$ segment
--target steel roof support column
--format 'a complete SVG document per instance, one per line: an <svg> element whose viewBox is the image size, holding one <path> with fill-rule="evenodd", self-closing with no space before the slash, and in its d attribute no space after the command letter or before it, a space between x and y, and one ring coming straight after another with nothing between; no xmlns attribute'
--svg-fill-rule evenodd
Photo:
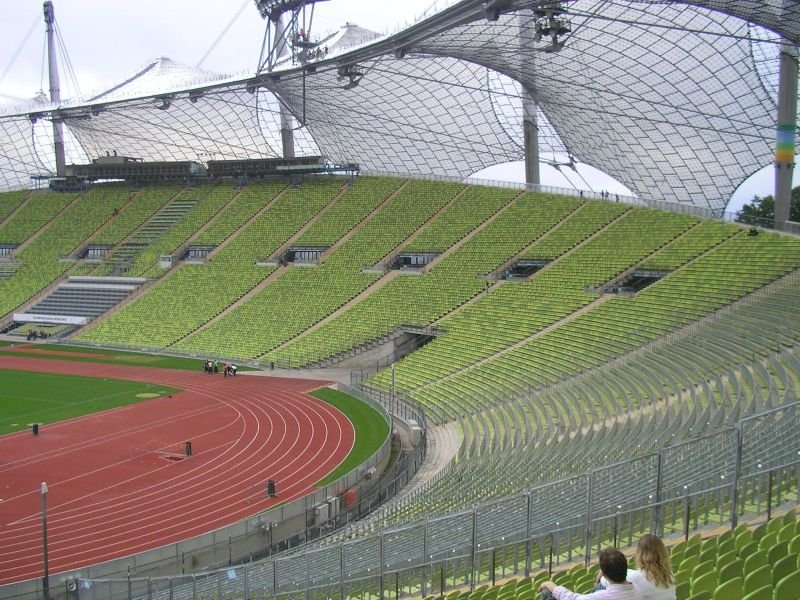
<svg viewBox="0 0 800 600"><path fill-rule="evenodd" d="M52 2L48 0L43 5L44 17L46 25L50 95L50 101L57 107L60 103L60 87L57 60L57 54L54 37L55 33L54 28L54 8ZM59 118L53 116L54 149L56 166L56 175L62 177L65 173L65 152L63 132L63 124Z"/></svg>
<svg viewBox="0 0 800 600"><path fill-rule="evenodd" d="M280 102L280 121L283 158L295 158L295 151L293 133L291 125L291 113L284 102ZM269 70L271 71L280 58L288 52L286 31L282 16L278 16L277 20L273 21L274 33L273 51L272 53L273 61L269 66Z"/></svg>
<svg viewBox="0 0 800 600"><path fill-rule="evenodd" d="M522 97L523 115L524 151L525 155L525 171L526 183L538 185L541 184L539 162L538 126L537 115L537 106L529 91L523 87Z"/></svg>
<svg viewBox="0 0 800 600"><path fill-rule="evenodd" d="M791 192L795 160L795 144L797 128L796 118L798 81L798 58L797 47L787 41L782 46L780 51L777 132L775 151L775 229L784 230L790 217Z"/></svg>

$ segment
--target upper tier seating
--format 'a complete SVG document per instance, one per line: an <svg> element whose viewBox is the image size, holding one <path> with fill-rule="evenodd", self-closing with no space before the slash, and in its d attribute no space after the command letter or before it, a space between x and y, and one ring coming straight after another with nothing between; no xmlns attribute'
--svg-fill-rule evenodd
<svg viewBox="0 0 800 600"><path fill-rule="evenodd" d="M127 191L113 184L96 186L78 198L69 194L61 194L61 203L65 197L70 200L69 206L52 219L28 245L17 253L16 257L22 264L11 277L0 279L0 315L6 315L44 289L69 269L72 264L58 260L71 254L79 247L114 215L108 208L117 203L122 196L127 197Z"/></svg>
<svg viewBox="0 0 800 600"><path fill-rule="evenodd" d="M628 540L658 524L665 537L705 525L722 527L730 523L734 507L725 486L733 469L746 478L735 505L738 517L749 518L778 503L798 501L796 467L781 467L797 460L798 411L794 405L800 380L800 239L679 214L609 202L433 182L361 178L352 185L327 177L306 179L297 189L283 182L253 184L241 190L222 182L172 194L99 186L81 197L66 195L65 209L43 226L31 227L15 273L0 280L0 308L9 313L70 270L73 263L58 260L92 240L122 246L178 198L188 199L193 207L130 261L130 271L158 277L138 298L79 333L77 340L290 366L331 364L408 326L435 328L440 335L408 357L364 380L366 390L378 398L402 397L425 408L429 423L446 422L464 435L455 460L431 482L320 542L309 556L341 557L337 543L345 539L354 595L372 593L366 583L377 566L407 575L423 534L442 574L464 586L473 571L462 556L449 574L441 556L475 550L477 578L486 581L490 559L518 574L529 551L539 565L551 548L557 564L586 554L587 515L595 520L589 546L609 543L620 530ZM681 595L726 594L732 588L776 594L789 560L775 555L768 573L745 570L745 540L732 556L728 538L746 534L740 530L707 549L708 572L681 576ZM178 253L192 243L215 248L203 263L159 268L158 255ZM317 264L302 266L274 261L291 247L324 248ZM422 270L387 271L392 258L403 252L436 255ZM281 567L322 577L328 564L281 557ZM256 563L250 586L268 585L271 563ZM625 282L644 271L659 279L634 292ZM508 278L517 261L537 261L540 271ZM765 553L790 534L782 530L763 532ZM381 567L375 548L386 542L392 550ZM590 573L574 570L569 582L584 585ZM529 518L520 511L527 493L534 509ZM474 531L475 537L485 546L464 550ZM25 200L0 231L31 203ZM742 431L741 456L736 460L737 432ZM531 538L530 550L518 542L525 533ZM319 597L332 591L318 580ZM652 498L662 498L656 520ZM695 551L684 545L681 560Z"/></svg>

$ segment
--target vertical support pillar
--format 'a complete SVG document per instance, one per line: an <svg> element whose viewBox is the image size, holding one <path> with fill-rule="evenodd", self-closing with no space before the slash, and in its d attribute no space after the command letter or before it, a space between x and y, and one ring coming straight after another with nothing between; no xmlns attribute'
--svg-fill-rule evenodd
<svg viewBox="0 0 800 600"><path fill-rule="evenodd" d="M384 591L385 584L384 579L384 572L385 548L384 550L385 538L382 531L379 538L380 542L379 549L379 559L380 563L379 568L379 594L378 596L379 600L384 600L385 596Z"/></svg>
<svg viewBox="0 0 800 600"><path fill-rule="evenodd" d="M731 497L731 529L734 529L738 523L739 497L740 493L739 490L740 474L742 461L743 443L743 436L740 422L735 431L736 440L735 449L735 463L733 477Z"/></svg>
<svg viewBox="0 0 800 600"><path fill-rule="evenodd" d="M593 537L593 499L595 472L593 471L589 473L587 497L586 531L585 534L585 553L584 560L585 566L588 566L591 560L591 556L592 552L591 548Z"/></svg>
<svg viewBox="0 0 800 600"><path fill-rule="evenodd" d="M427 566L429 561L428 554L428 519L426 518L424 523L423 542L423 555L421 581L421 594L423 598L427 595Z"/></svg>
<svg viewBox="0 0 800 600"><path fill-rule="evenodd" d="M523 88L522 96L523 118L524 151L525 155L525 169L526 183L536 185L541 184L539 164L538 126L537 107L535 100L527 88Z"/></svg>
<svg viewBox="0 0 800 600"><path fill-rule="evenodd" d="M656 485L655 496L655 507L653 517L652 533L656 535L663 536L662 523L663 525L664 520L662 500L663 494L663 452L659 451L657 458Z"/></svg>
<svg viewBox="0 0 800 600"><path fill-rule="evenodd" d="M477 543L477 510L473 508L472 515L472 531L471 535L472 539L472 544L470 582L470 591L474 593L476 586L476 571Z"/></svg>
<svg viewBox="0 0 800 600"><path fill-rule="evenodd" d="M339 596L339 600L345 600L345 563L344 548L344 544L340 544L340 577Z"/></svg>
<svg viewBox="0 0 800 600"><path fill-rule="evenodd" d="M291 126L291 114L287 106L282 101L280 104L280 121L283 158L295 158L295 153L293 133ZM286 34L285 27L282 16L273 21L274 30L273 51L272 55L275 62L287 54L288 50L286 40ZM273 69L274 63L269 64L269 71Z"/></svg>
<svg viewBox="0 0 800 600"><path fill-rule="evenodd" d="M42 583L43 585L43 596L44 600L50 600L49 587L49 573L48 550L47 513L47 499L48 487L46 483L42 481L41 486L41 508L42 530L43 573Z"/></svg>
<svg viewBox="0 0 800 600"><path fill-rule="evenodd" d="M54 28L55 19L53 3L49 0L43 5L47 41L50 100L57 107L60 103L60 86L57 59L57 52L54 37L55 33ZM63 122L54 114L53 124L54 150L57 176L61 177L65 175L65 150L63 138Z"/></svg>
<svg viewBox="0 0 800 600"><path fill-rule="evenodd" d="M530 576L532 557L532 538L531 530L532 514L532 503L531 492L528 492L526 496L526 524L525 541L525 561L524 576L526 577Z"/></svg>
<svg viewBox="0 0 800 600"><path fill-rule="evenodd" d="M775 154L775 228L779 230L786 230L786 224L790 217L791 192L795 160L795 145L797 126L796 122L798 77L798 58L797 47L788 41L784 41L780 51L778 105L778 111Z"/></svg>

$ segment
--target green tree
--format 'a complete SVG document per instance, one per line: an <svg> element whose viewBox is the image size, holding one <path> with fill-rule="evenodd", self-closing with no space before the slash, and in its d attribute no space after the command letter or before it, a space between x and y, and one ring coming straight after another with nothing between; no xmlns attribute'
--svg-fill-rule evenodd
<svg viewBox="0 0 800 600"><path fill-rule="evenodd" d="M741 223L755 225L772 225L774 221L775 209L775 203L773 195L768 195L762 198L758 196L754 197L752 202L745 204L737 214L736 221ZM790 221L800 222L800 186L793 188L791 195L790 216Z"/></svg>

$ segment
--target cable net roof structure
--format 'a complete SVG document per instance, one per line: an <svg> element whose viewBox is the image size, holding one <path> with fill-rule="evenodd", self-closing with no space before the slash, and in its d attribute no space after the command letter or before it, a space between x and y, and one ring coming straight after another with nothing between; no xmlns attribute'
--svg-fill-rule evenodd
<svg viewBox="0 0 800 600"><path fill-rule="evenodd" d="M486 167L523 158L523 95L536 102L542 160L586 163L608 173L642 197L722 210L739 183L772 161L775 133L778 52L780 40L800 41L800 4L797 0L741 1L572 0L561 3L571 27L561 38L564 47L555 52L535 35L535 9L554 5L543 0L464 0L450 4L403 31L381 38L350 24L328 41L331 50L310 64L287 61L274 72L232 77L199 71L161 59L105 92L54 107L41 105L0 115L0 188L28 186L31 174L53 169L48 146L34 130L54 117L64 120L68 131L68 162L82 162L110 151L147 160L210 160L277 157L281 153L280 106L291 110L297 155L323 155L336 162L356 162L369 171L464 177ZM491 7L497 7L496 20L486 19Z"/></svg>

